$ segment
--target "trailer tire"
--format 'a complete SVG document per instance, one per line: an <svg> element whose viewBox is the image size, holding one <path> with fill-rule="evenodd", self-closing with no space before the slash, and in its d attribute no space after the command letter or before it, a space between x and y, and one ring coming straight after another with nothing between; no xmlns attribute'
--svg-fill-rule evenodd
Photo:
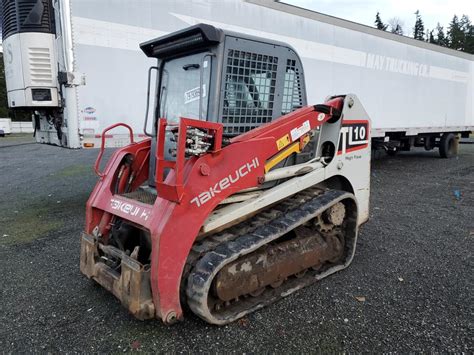
<svg viewBox="0 0 474 355"><path fill-rule="evenodd" d="M457 155L459 141L454 133L444 133L441 138L439 145L439 153L442 158L450 158Z"/></svg>

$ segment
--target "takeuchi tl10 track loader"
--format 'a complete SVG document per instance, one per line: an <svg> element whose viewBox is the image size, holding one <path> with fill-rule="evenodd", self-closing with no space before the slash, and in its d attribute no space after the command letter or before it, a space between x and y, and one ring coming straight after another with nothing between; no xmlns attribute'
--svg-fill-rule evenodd
<svg viewBox="0 0 474 355"><path fill-rule="evenodd" d="M370 119L356 96L350 94L329 97L323 104L307 105L303 69L297 53L286 44L226 31L203 23L142 44L141 48L147 56L157 58L157 66L149 69L149 89L151 72L156 70L157 76L154 117L149 139L134 143L131 130L131 144L114 152L103 172L98 171L104 145L94 167L100 178L87 203L86 226L81 239L80 271L114 294L133 315L140 319L161 318L167 325L183 319L183 311L191 311L209 323L223 325L236 320L348 266L354 256L359 226L367 220L370 189ZM119 123L104 131L102 138L104 144L106 131L123 124ZM317 84L318 78L305 78Z"/></svg>

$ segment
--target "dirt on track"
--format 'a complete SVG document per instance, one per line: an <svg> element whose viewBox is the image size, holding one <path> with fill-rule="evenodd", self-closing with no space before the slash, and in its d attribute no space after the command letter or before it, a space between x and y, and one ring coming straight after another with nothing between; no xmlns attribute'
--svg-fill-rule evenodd
<svg viewBox="0 0 474 355"><path fill-rule="evenodd" d="M0 269L2 273L0 308L0 350L8 352L98 352L115 352L135 350L179 352L279 352L444 351L473 352L473 322L474 164L474 145L462 145L459 157L447 160L440 159L437 153L419 150L390 157L378 153L372 163L370 220L361 229L356 255L350 268L330 277L236 323L223 327L211 326L191 315L175 326L166 327L159 321L139 321L130 316L114 297L79 273L79 238L84 222L84 205L97 179L91 169L97 150L68 150L45 145L25 144L0 147Z"/></svg>

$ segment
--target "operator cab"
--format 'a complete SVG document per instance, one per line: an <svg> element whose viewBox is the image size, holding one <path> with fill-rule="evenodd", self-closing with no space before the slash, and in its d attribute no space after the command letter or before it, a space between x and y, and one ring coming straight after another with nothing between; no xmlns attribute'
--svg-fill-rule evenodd
<svg viewBox="0 0 474 355"><path fill-rule="evenodd" d="M199 24L141 44L141 48L147 56L157 58L157 66L149 69L157 71L156 95L154 99L154 110L152 132L147 132L147 120L145 120L145 133L152 137L152 149L150 161L149 186L154 186L156 134L158 118L164 118L173 123L179 123L179 118L183 117L221 123L224 127L224 136L231 137L244 133L307 104L303 70L300 59L294 50L286 44L227 31L205 24ZM168 159L172 160L175 143L172 134L168 131L165 150Z"/></svg>

